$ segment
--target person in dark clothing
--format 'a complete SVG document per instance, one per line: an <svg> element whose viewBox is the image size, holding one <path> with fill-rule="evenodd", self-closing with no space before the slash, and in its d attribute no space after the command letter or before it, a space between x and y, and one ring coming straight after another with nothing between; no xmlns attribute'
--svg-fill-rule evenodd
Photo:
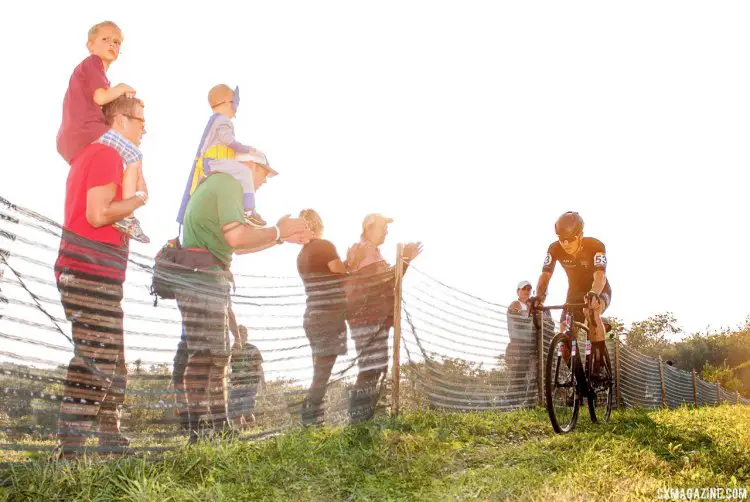
<svg viewBox="0 0 750 502"><path fill-rule="evenodd" d="M300 218L306 221L314 236L312 240L303 247L298 256L297 263L298 271L305 287L307 299L303 325L312 350L313 370L313 380L302 407L302 423L306 425L322 423L324 414L323 403L328 383L337 357L347 353L347 336L346 319L347 307L345 289L346 271L334 245L330 241L322 239L324 226L318 213L312 209L306 209L300 212Z"/></svg>
<svg viewBox="0 0 750 502"><path fill-rule="evenodd" d="M240 428L255 424L255 417L253 413L259 386L265 383L264 374L262 365L263 359L260 351L256 346L248 342L248 332L246 326L240 325L236 327L237 333L231 355L230 396L229 414L233 419L234 425ZM232 327L232 321L230 317L230 330Z"/></svg>

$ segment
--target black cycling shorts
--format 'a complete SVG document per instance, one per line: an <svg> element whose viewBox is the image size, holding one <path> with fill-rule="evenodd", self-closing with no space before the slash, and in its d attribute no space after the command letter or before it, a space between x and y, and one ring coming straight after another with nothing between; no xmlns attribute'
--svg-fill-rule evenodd
<svg viewBox="0 0 750 502"><path fill-rule="evenodd" d="M602 312L603 314L611 304L612 291L609 282L607 282L604 289L600 295L600 300L605 304ZM587 292L573 292L569 291L566 299L566 303L571 304L577 304L584 303ZM571 311L574 321L581 322L585 322L584 308ZM566 315L566 309L563 309L562 316L561 314L560 322L564 322Z"/></svg>

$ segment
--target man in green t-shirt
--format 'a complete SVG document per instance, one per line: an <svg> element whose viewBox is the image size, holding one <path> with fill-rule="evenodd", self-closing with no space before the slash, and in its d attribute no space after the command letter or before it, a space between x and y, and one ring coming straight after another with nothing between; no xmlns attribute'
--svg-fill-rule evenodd
<svg viewBox="0 0 750 502"><path fill-rule="evenodd" d="M191 267L197 269L176 293L176 298L183 321L183 335L175 361L175 387L185 392L184 402L188 409L187 424L191 443L197 440L199 430L211 426L215 431L227 427L226 376L230 353L228 334L228 311L230 304L231 275L229 271L233 254L256 252L284 242L305 244L313 237L304 220L283 216L274 227L258 228L245 223L242 185L229 174L215 173L205 178L192 195L185 212L182 247L189 250ZM267 178L279 174L268 165L266 157L260 151L237 155L234 160L244 163L251 171L256 191L264 184Z"/></svg>

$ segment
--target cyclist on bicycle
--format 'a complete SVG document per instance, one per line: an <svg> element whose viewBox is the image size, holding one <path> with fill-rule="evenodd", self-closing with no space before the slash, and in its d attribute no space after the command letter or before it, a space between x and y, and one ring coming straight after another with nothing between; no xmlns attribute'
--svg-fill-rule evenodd
<svg viewBox="0 0 750 502"><path fill-rule="evenodd" d="M566 212L558 218L554 228L559 239L549 246L542 272L536 288L537 295L533 300L534 306L538 308L544 303L549 282L557 262L561 263L568 277L568 289L566 303L585 303L588 308L584 310L577 310L570 312L575 322L585 322L590 329L594 320L596 329L591 329L589 336L595 361L594 378L599 377L601 356L604 352L605 328L601 316L611 302L612 291L606 276L606 268L607 262L605 246L601 241L591 237L583 237L584 221L577 212ZM564 334L569 326L565 326L566 313L564 310L561 319L561 330Z"/></svg>

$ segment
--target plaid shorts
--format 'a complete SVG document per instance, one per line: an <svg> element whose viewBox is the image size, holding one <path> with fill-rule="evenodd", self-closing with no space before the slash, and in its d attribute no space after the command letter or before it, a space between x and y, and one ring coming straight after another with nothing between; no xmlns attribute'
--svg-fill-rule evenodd
<svg viewBox="0 0 750 502"><path fill-rule="evenodd" d="M125 361L122 300L123 288L121 283L103 278L86 278L63 272L58 285L66 317L71 323L72 336L74 343L74 356L69 364L64 392L64 401L61 406L61 419L74 421L93 420L98 416L102 405L121 406L124 402L127 373ZM70 425L73 429L79 426Z"/></svg>

